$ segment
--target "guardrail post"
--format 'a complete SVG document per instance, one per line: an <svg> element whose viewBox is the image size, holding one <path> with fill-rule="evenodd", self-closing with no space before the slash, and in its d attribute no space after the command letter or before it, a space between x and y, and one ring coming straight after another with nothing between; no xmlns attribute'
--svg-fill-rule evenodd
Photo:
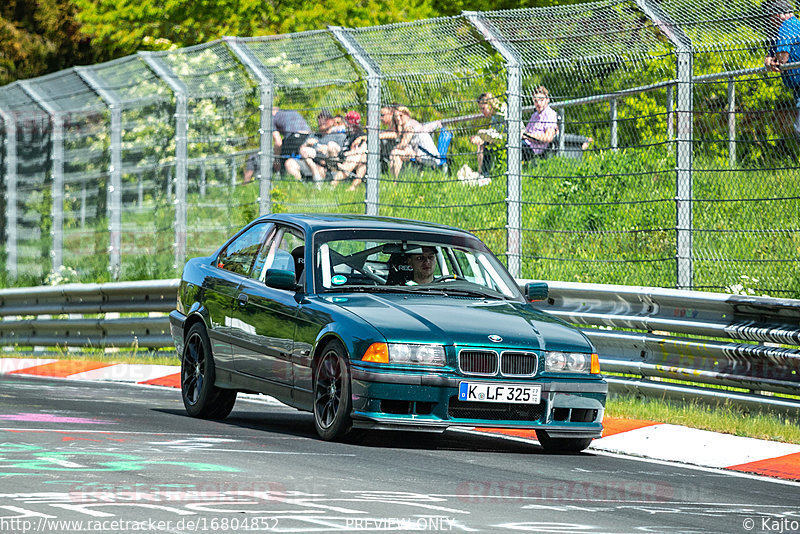
<svg viewBox="0 0 800 534"><path fill-rule="evenodd" d="M381 88L382 74L377 64L345 28L330 26L329 30L350 55L367 73L367 163L365 209L366 215L378 215L380 206L379 181L381 171L380 162L380 141L379 136L380 128Z"/></svg>
<svg viewBox="0 0 800 534"><path fill-rule="evenodd" d="M259 86L260 100L259 109L260 115L259 138L259 172L256 177L259 182L259 211L261 215L271 213L271 195L274 151L272 134L273 126L273 117L272 112L274 97L274 81L271 74L254 55L251 50L236 37L223 37L224 41L237 58L244 64L250 74L256 78Z"/></svg>
<svg viewBox="0 0 800 534"><path fill-rule="evenodd" d="M692 213L693 187L693 52L691 40L661 7L652 0L635 0L636 4L654 24L670 41L676 47L677 69L677 140L676 165L676 287L686 289L693 287L693 218Z"/></svg>
<svg viewBox="0 0 800 534"><path fill-rule="evenodd" d="M188 116L187 87L182 81L173 75L160 57L151 52L139 52L139 55L152 71L169 86L176 99L175 126L176 157L175 174L175 224L174 261L173 269L180 269L185 262L186 252L186 237L187 217L186 200L188 181L188 149L187 145L188 127Z"/></svg>
<svg viewBox="0 0 800 534"><path fill-rule="evenodd" d="M735 92L735 80L731 77L728 82L727 89L728 111L728 124L729 146L729 163L730 167L735 167L737 158L736 149L736 133Z"/></svg>
<svg viewBox="0 0 800 534"><path fill-rule="evenodd" d="M17 125L16 118L13 114L0 109L0 117L3 121L5 130L4 142L5 146L5 169L6 223L5 233L6 243L6 276L11 280L17 278L17 207L18 203L17 190Z"/></svg>
<svg viewBox="0 0 800 534"><path fill-rule="evenodd" d="M558 154L563 156L566 144L565 143L566 134L565 127L566 122L565 117L567 107L563 107L561 111L557 116L557 125L559 134L558 149Z"/></svg>
<svg viewBox="0 0 800 534"><path fill-rule="evenodd" d="M109 176L110 182L107 186L108 194L108 203L107 210L109 218L109 269L112 280L118 280L121 269L121 225L122 158L121 154L122 138L122 110L119 100L110 92L105 90L97 75L91 68L83 67L75 67L75 71L98 95L108 107L110 114L110 155Z"/></svg>
<svg viewBox="0 0 800 534"><path fill-rule="evenodd" d="M511 43L502 40L502 34L494 27L492 23L478 12L464 12L463 16L469 21L495 50L502 56L506 63L507 79L507 112L506 116L507 134L507 249L506 254L509 273L516 277L521 276L521 179L522 105L521 99L522 87L521 57Z"/></svg>
<svg viewBox="0 0 800 534"><path fill-rule="evenodd" d="M28 80L20 82L20 86L50 117L53 129L52 134L51 172L52 186L51 222L52 226L51 231L52 242L51 247L52 270L56 272L63 263L63 213L64 191L64 122L63 117Z"/></svg>

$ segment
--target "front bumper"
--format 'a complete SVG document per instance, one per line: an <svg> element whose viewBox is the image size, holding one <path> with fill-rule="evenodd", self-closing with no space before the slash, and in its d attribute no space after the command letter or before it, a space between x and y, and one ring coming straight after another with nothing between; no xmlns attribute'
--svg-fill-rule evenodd
<svg viewBox="0 0 800 534"><path fill-rule="evenodd" d="M359 427L376 428L400 428L416 430L442 431L446 428L455 426L470 427L533 429L546 430L549 436L556 438L566 437L577 438L600 437L608 386L604 380L595 378L541 378L521 380L492 378L494 382L542 385L541 403L535 405L468 402L458 401L459 382L467 380L471 382L485 380L480 378L459 376L454 373L411 373L362 368L355 364L352 369L352 391L354 424Z"/></svg>
<svg viewBox="0 0 800 534"><path fill-rule="evenodd" d="M187 316L177 310L173 310L169 315L170 327L171 335L178 355L182 356L184 348L184 326Z"/></svg>

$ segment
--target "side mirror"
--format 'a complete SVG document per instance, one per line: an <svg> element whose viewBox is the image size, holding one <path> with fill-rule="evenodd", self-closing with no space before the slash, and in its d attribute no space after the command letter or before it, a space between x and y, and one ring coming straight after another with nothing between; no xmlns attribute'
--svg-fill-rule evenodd
<svg viewBox="0 0 800 534"><path fill-rule="evenodd" d="M548 298L549 289L546 282L530 282L525 285L525 295L528 301L542 301Z"/></svg>
<svg viewBox="0 0 800 534"><path fill-rule="evenodd" d="M278 269L267 269L265 279L265 284L270 287L285 290L296 290L297 286L296 281L296 276L293 271Z"/></svg>

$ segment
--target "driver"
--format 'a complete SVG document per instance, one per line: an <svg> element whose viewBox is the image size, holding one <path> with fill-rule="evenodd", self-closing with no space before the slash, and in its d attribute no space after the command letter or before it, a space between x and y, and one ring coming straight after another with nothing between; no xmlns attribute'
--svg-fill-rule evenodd
<svg viewBox="0 0 800 534"><path fill-rule="evenodd" d="M425 284L433 282L436 263L436 251L434 247L427 246L422 248L422 253L418 254L410 254L408 258L408 264L413 268L413 283L418 284Z"/></svg>

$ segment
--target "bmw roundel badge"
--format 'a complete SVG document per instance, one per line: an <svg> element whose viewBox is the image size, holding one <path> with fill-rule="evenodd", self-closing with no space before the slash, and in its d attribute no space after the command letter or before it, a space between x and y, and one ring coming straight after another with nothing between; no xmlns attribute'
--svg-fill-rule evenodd
<svg viewBox="0 0 800 534"><path fill-rule="evenodd" d="M488 336L489 340L496 343L502 342L502 340L503 340L501 336L492 334Z"/></svg>

